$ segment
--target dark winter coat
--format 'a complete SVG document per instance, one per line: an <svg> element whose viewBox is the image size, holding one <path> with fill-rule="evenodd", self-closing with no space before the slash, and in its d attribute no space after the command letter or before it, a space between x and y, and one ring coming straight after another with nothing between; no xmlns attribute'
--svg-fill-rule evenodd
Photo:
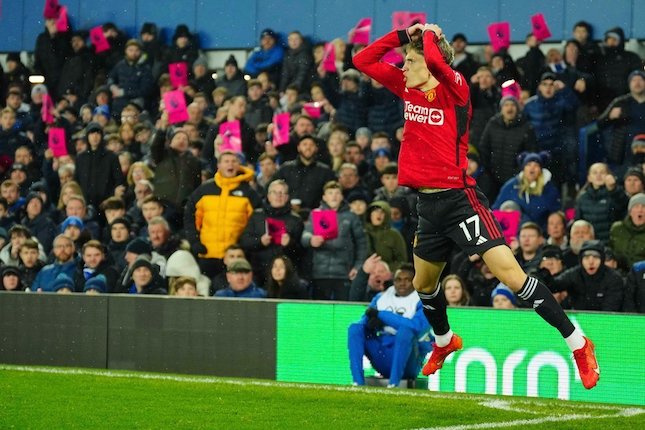
<svg viewBox="0 0 645 430"><path fill-rule="evenodd" d="M623 311L628 312L632 312L645 313L645 260L637 262L633 265L627 277L626 284L626 289L625 300L623 306Z"/></svg>
<svg viewBox="0 0 645 430"><path fill-rule="evenodd" d="M313 68L313 59L310 47L304 43L296 50L290 49L286 51L282 64L281 77L278 88L280 92L284 92L289 85L296 85L301 93L308 90L312 76Z"/></svg>
<svg viewBox="0 0 645 430"><path fill-rule="evenodd" d="M610 238L609 245L615 252L618 258L625 262L630 266L641 260L645 260L645 225L637 226L634 224L630 216L626 216L623 221L619 221L613 224L610 231Z"/></svg>
<svg viewBox="0 0 645 430"><path fill-rule="evenodd" d="M524 107L523 115L532 125L535 131L536 136L539 149L550 151L554 154L560 154L565 146L566 130L567 125L564 120L576 109L579 103L578 99L570 88L566 87L556 93L552 98L546 99L540 94L534 96L528 99Z"/></svg>
<svg viewBox="0 0 645 430"><path fill-rule="evenodd" d="M382 131L387 132L390 136L394 136L397 129L403 126L403 109L401 99L384 87L376 88L368 84L364 90L364 101L367 106L367 126L373 133Z"/></svg>
<svg viewBox="0 0 645 430"><path fill-rule="evenodd" d="M87 100L94 86L94 77L95 59L93 54L88 48L84 48L66 61L63 67L60 80L58 84L58 94L64 94L67 89L71 89L75 91L78 96L81 100Z"/></svg>
<svg viewBox="0 0 645 430"><path fill-rule="evenodd" d="M58 84L61 78L63 67L67 59L71 57L73 52L71 47L69 33L57 33L52 37L46 29L45 31L39 34L37 38L34 53L35 60L34 71L45 76L45 80L50 91L53 92L58 88Z"/></svg>
<svg viewBox="0 0 645 430"><path fill-rule="evenodd" d="M408 257L406 244L404 239L399 231L391 227L391 210L389 204L383 201L375 201L369 205L366 214L367 221L365 226L365 230L368 241L368 255L375 253L379 255L383 261L387 263L391 271L395 272L401 264L408 262ZM370 213L378 208L382 209L385 213L385 221L379 226L372 225L370 221Z"/></svg>
<svg viewBox="0 0 645 430"><path fill-rule="evenodd" d="M367 110L366 100L360 92L353 92L345 91L339 94L336 113L333 122L345 125L352 134L359 128L364 126L366 124Z"/></svg>
<svg viewBox="0 0 645 430"><path fill-rule="evenodd" d="M469 141L474 146L479 147L483 132L490 119L497 114L499 110L500 92L498 87L494 86L487 90L481 90L478 84L473 84L470 89L472 109L472 116L470 124Z"/></svg>
<svg viewBox="0 0 645 430"><path fill-rule="evenodd" d="M22 219L21 223L29 229L31 233L43 247L45 254L47 254L51 251L54 238L58 235L59 231L56 225L45 213L41 213L33 219L29 220L26 216Z"/></svg>
<svg viewBox="0 0 645 430"><path fill-rule="evenodd" d="M108 197L113 196L115 187L125 184L125 179L122 172L118 158L114 153L106 149L102 142L96 150L89 149L79 154L76 160L76 165L75 178L83 191L87 203L97 207Z"/></svg>
<svg viewBox="0 0 645 430"><path fill-rule="evenodd" d="M609 239L609 232L612 224L620 219L621 209L624 192L618 186L610 192L605 186L595 189L590 185L577 197L575 209L576 219L582 219L588 221L593 225L596 239L600 240L607 243Z"/></svg>
<svg viewBox="0 0 645 430"><path fill-rule="evenodd" d="M102 261L92 274L86 279L83 272L83 268L84 264L82 260L80 260L76 267L75 273L73 278L76 292L83 292L84 286L88 279L95 277L101 274L105 276L106 280L106 288L108 293L115 291L119 275L114 267L107 261Z"/></svg>
<svg viewBox="0 0 645 430"><path fill-rule="evenodd" d="M300 207L309 209L316 208L320 203L324 184L331 180L335 180L335 176L333 172L327 165L318 162L314 162L309 165L305 165L299 157L294 160L284 163L276 173L274 179L284 179L289 187L290 198L295 199L300 199L302 203Z"/></svg>

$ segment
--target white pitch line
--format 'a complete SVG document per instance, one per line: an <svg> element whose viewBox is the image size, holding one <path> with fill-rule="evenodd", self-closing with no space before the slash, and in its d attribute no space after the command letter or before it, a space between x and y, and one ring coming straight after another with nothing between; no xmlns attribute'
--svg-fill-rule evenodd
<svg viewBox="0 0 645 430"><path fill-rule="evenodd" d="M458 398L475 401L481 405L490 407L494 404L488 396L459 393L449 394L417 390L401 390L371 387L361 387L312 384L271 381L245 380L203 376L183 376L121 371L117 372L106 370L78 369L36 366L6 365L0 364L0 370L17 371L36 373L72 375L82 375L113 378L132 378L148 380L159 380L207 384L225 384L243 386L277 387L344 392L355 392L404 397L420 397L446 399L454 399ZM619 413L625 410L622 406L613 406L570 403L565 406L572 409L597 409L612 411ZM549 400L508 399L504 401L508 404L521 404L539 406L545 406ZM640 413L645 413L645 409L633 408Z"/></svg>
<svg viewBox="0 0 645 430"><path fill-rule="evenodd" d="M575 414L556 416L548 416L540 418L509 421L471 424L452 426L447 426L427 428L420 428L414 430L473 430L499 428L503 428L517 426L536 425L551 422L562 422L580 420L593 420L610 418L634 416L645 412L641 409L637 408L627 408L620 410L616 415L601 415L579 414Z"/></svg>

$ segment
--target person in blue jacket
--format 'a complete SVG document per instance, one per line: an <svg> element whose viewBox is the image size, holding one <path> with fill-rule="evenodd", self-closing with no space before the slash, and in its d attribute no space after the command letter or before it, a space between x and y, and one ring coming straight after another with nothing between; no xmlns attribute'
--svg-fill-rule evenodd
<svg viewBox="0 0 645 430"><path fill-rule="evenodd" d="M267 298L267 291L257 286L253 281L252 265L245 259L239 259L227 266L226 276L228 283L227 288L216 291L214 296L219 297L246 298Z"/></svg>
<svg viewBox="0 0 645 430"><path fill-rule="evenodd" d="M279 44L279 39L277 34L271 29L266 28L262 31L260 37L260 46L255 48L247 60L244 71L254 79L262 72L268 72L272 82L276 83L280 82L279 76L284 55L284 50L283 46Z"/></svg>
<svg viewBox="0 0 645 430"><path fill-rule="evenodd" d="M389 379L388 388L398 387L402 378L415 379L427 354L431 349L429 335L430 327L423 313L423 308L412 283L414 272L413 266L406 263L395 273L393 286L375 296L361 320L350 325L348 329L348 344L350 368L354 385L364 385L363 356L367 356L373 366L380 374Z"/></svg>

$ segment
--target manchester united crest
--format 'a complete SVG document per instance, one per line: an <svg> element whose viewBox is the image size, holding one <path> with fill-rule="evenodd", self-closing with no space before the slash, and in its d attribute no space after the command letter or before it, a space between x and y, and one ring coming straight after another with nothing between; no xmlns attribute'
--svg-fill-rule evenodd
<svg viewBox="0 0 645 430"><path fill-rule="evenodd" d="M425 97L428 102L431 102L435 100L436 96L436 89L433 88L425 92Z"/></svg>

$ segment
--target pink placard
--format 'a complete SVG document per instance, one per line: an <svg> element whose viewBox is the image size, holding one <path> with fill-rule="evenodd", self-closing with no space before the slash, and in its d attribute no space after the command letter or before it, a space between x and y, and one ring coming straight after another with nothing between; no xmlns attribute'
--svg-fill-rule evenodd
<svg viewBox="0 0 645 430"><path fill-rule="evenodd" d="M286 225L285 221L272 218L266 218L266 228L267 234L271 235L272 243L277 245L281 245L282 236L287 233Z"/></svg>
<svg viewBox="0 0 645 430"><path fill-rule="evenodd" d="M407 28L416 23L420 23L425 24L427 21L427 17L426 13L420 12L400 11L396 11L392 13L392 30L402 30Z"/></svg>
<svg viewBox="0 0 645 430"><path fill-rule="evenodd" d="M169 70L169 74L171 85L175 88L180 88L186 86L188 83L188 66L186 62L180 62L176 63L170 63L168 66Z"/></svg>
<svg viewBox="0 0 645 430"><path fill-rule="evenodd" d="M512 241L517 239L521 216L521 212L516 210L510 211L493 210L493 213L502 228L505 239L507 244L510 245Z"/></svg>
<svg viewBox="0 0 645 430"><path fill-rule="evenodd" d="M381 58L381 61L390 64L398 66L399 65L404 61L404 58L397 50L393 49L389 51Z"/></svg>
<svg viewBox="0 0 645 430"><path fill-rule="evenodd" d="M500 50L508 48L510 45L510 22L499 22L497 23L493 23L488 26L488 32L492 47L495 53L500 51Z"/></svg>
<svg viewBox="0 0 645 430"><path fill-rule="evenodd" d="M366 45L369 44L370 35L372 26L372 18L362 18L353 29L349 43L354 44Z"/></svg>
<svg viewBox="0 0 645 430"><path fill-rule="evenodd" d="M309 115L311 118L316 119L320 118L320 117L322 113L322 108L319 102L308 102L303 105L303 109L307 115Z"/></svg>
<svg viewBox="0 0 645 430"><path fill-rule="evenodd" d="M95 49L95 52L98 53L106 51L110 49L110 45L103 32L102 26L96 26L90 30L90 38L91 42Z"/></svg>
<svg viewBox="0 0 645 430"><path fill-rule="evenodd" d="M68 155L67 147L66 143L65 130L64 128L53 127L49 128L48 135L48 146L52 151L54 157L59 157L63 156Z"/></svg>
<svg viewBox="0 0 645 430"><path fill-rule="evenodd" d="M514 80L509 80L502 83L501 96L504 97L511 96L515 98L519 101L521 98L521 88L519 84Z"/></svg>
<svg viewBox="0 0 645 430"><path fill-rule="evenodd" d="M221 123L219 127L219 135L222 135L223 142L220 147L220 151L232 151L238 153L242 153L241 134L240 124L239 120L234 120Z"/></svg>
<svg viewBox="0 0 645 430"><path fill-rule="evenodd" d="M60 12L58 17L56 21L56 27L58 31L58 32L63 33L69 31L68 10L67 6L63 6L60 8Z"/></svg>
<svg viewBox="0 0 645 430"><path fill-rule="evenodd" d="M43 11L43 15L45 19L57 19L59 15L60 7L58 0L45 0L44 10Z"/></svg>
<svg viewBox="0 0 645 430"><path fill-rule="evenodd" d="M337 212L333 210L326 210L316 209L311 212L312 220L313 234L321 236L326 240L338 238L338 225Z"/></svg>
<svg viewBox="0 0 645 430"><path fill-rule="evenodd" d="M538 41L542 41L548 39L552 35L544 17L543 13L538 13L531 16L531 20L532 32L535 37Z"/></svg>
<svg viewBox="0 0 645 430"><path fill-rule="evenodd" d="M184 93L180 90L175 90L164 93L163 98L165 108L168 113L168 122L171 124L179 123L188 120L188 115Z"/></svg>
<svg viewBox="0 0 645 430"><path fill-rule="evenodd" d="M52 100L49 94L45 93L43 97L41 109L41 117L42 121L46 124L52 124L54 121L54 116L52 112L54 105Z"/></svg>
<svg viewBox="0 0 645 430"><path fill-rule="evenodd" d="M565 210L565 217L567 221L568 222L573 220L574 218L575 220L575 208L569 208Z"/></svg>
<svg viewBox="0 0 645 430"><path fill-rule="evenodd" d="M337 72L335 61L336 61L335 56L335 46L331 43L325 43L324 50L323 63L323 67L326 72Z"/></svg>
<svg viewBox="0 0 645 430"><path fill-rule="evenodd" d="M273 116L273 144L275 147L283 145L289 143L290 114L288 112L284 113L281 113Z"/></svg>

